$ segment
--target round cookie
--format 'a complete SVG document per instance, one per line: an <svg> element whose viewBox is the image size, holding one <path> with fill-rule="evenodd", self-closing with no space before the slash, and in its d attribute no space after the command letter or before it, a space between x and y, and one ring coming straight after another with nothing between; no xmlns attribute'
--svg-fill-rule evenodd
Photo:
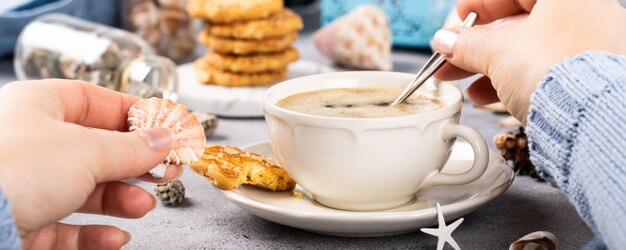
<svg viewBox="0 0 626 250"><path fill-rule="evenodd" d="M206 63L222 71L239 72L248 73L270 71L287 68L288 64L299 59L299 53L295 48L291 47L284 51L266 54L255 54L244 56L238 56L222 54L209 50L203 58Z"/></svg>
<svg viewBox="0 0 626 250"><path fill-rule="evenodd" d="M200 35L199 40L216 52L224 54L232 54L243 55L257 53L265 53L282 51L291 46L291 43L296 40L298 36L297 33L290 33L284 36L260 40L241 40L219 37L210 35L205 29Z"/></svg>
<svg viewBox="0 0 626 250"><path fill-rule="evenodd" d="M222 71L206 63L205 59L199 58L194 63L196 76L198 81L202 83L233 87L256 86L266 85L287 77L287 69L285 68L274 71L269 71L254 73L235 73L226 71Z"/></svg>
<svg viewBox="0 0 626 250"><path fill-rule="evenodd" d="M189 0L187 7L189 14L193 17L207 20L212 23L225 23L239 21L267 18L272 14L277 12L283 9L283 0Z"/></svg>
<svg viewBox="0 0 626 250"><path fill-rule="evenodd" d="M295 189L296 183L277 163L270 159L254 153L244 151L236 147L217 145L206 145L204 153L198 161L193 162L190 166L193 171L204 177L216 186L222 189L228 190L235 189L243 184L256 185L275 191L289 191Z"/></svg>
<svg viewBox="0 0 626 250"><path fill-rule="evenodd" d="M214 36L225 37L229 37L243 39L263 39L265 38L283 36L295 32L303 28L303 23L301 18L291 10L285 9L272 15L267 19L254 20L250 21L225 24L210 24L206 29L207 33Z"/></svg>

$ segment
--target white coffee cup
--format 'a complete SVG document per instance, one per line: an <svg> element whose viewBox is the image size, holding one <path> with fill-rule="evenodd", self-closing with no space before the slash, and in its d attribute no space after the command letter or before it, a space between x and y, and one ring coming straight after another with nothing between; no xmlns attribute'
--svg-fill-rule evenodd
<svg viewBox="0 0 626 250"><path fill-rule="evenodd" d="M316 201L326 206L339 209L361 211L381 210L400 206L413 200L420 189L440 185L459 185L474 181L485 172L488 162L488 151L485 141L474 129L458 124L463 98L459 89L451 84L428 82L420 90L444 100L447 105L437 110L406 116L379 118L341 118L309 115L288 110L275 105L278 101L294 94L329 88L380 87L403 87L413 78L412 74L392 72L361 71L320 74L287 80L271 87L264 96L264 109L273 151L278 161L295 181L313 195ZM444 174L439 172L447 161L451 152L451 148L457 136L462 137L470 143L474 152L474 164L467 172L459 174Z"/></svg>

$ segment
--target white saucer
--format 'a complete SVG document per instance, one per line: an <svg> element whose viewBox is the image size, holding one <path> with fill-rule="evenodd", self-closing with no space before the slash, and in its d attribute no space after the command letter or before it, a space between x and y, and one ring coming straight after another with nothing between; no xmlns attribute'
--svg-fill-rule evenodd
<svg viewBox="0 0 626 250"><path fill-rule="evenodd" d="M421 228L436 225L436 202L440 203L446 220L453 220L469 213L501 194L510 186L514 178L514 174L512 170L498 154L490 151L490 163L485 173L478 180L465 185L427 188L419 193L414 201L404 206L388 210L372 212L357 212L338 210L323 206L313 200L311 194L297 185L296 191L304 193L304 199L296 199L291 192L271 192L257 187L244 185L234 190L220 190L227 199L257 216L281 224L321 234L349 237L377 237L401 234L417 230ZM471 166L473 159L471 146L464 142L457 142L454 146L450 159L442 171L448 173L462 173ZM269 142L262 142L244 147L242 149L263 155L273 157Z"/></svg>
<svg viewBox="0 0 626 250"><path fill-rule="evenodd" d="M179 96L178 102L195 111L201 111L227 117L263 117L262 102L262 98L265 92L271 85L258 87L228 87L202 84L197 81L194 70L193 63L187 63L178 67L179 81L179 88L178 92ZM300 60L288 66L288 75L287 79L321 73L334 72L335 70L322 64L310 61Z"/></svg>

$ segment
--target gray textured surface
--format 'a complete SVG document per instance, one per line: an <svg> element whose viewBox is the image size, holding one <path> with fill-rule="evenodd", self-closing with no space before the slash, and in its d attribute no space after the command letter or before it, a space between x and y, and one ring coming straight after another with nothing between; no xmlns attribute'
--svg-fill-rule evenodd
<svg viewBox="0 0 626 250"><path fill-rule="evenodd" d="M156 210L141 219L134 220L82 214L73 214L63 221L74 224L105 224L114 225L130 232L134 237L125 249L334 249L339 248L380 249L384 248L405 249L436 249L436 238L417 232L398 236L381 238L341 238L318 235L263 220L228 202L203 178L188 169L181 178L187 190L187 201L182 207L166 207L159 205ZM518 177L511 188L502 195L471 214L464 216L465 220L453 235L463 249L507 249L511 242L528 233L539 230L552 231L562 243L562 249L578 249L593 237L591 233L561 192L545 183L537 182L527 177ZM264 121L260 119L221 119L219 128L208 142L240 146L268 139ZM497 120L504 117L475 109L466 101L460 123L474 127L486 138L492 148L491 138L495 134L504 130L497 127ZM429 51L395 50L394 55L394 65L396 71L415 72L427 59ZM307 36L303 36L296 44L305 59L328 63L315 52ZM4 59L0 64L0 84L13 80L12 64ZM152 185L145 183L137 183L148 190L152 190ZM459 86L465 87L469 81L462 81Z"/></svg>

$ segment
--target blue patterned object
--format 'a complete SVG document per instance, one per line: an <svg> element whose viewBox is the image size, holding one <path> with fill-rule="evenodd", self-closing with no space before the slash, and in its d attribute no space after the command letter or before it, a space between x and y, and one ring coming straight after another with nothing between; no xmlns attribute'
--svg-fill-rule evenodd
<svg viewBox="0 0 626 250"><path fill-rule="evenodd" d="M603 249L600 239L610 249L624 249L626 243L626 157L624 151L626 147L626 64L626 57L602 52L587 52L568 59L554 66L539 85L532 96L527 125L531 161L537 168L545 173L545 178L563 190L587 224L600 240L594 240L584 249Z"/></svg>
<svg viewBox="0 0 626 250"><path fill-rule="evenodd" d="M21 244L19 236L18 231L15 224L11 207L8 201L5 197L1 189L0 191L0 249L5 250L19 250Z"/></svg>
<svg viewBox="0 0 626 250"><path fill-rule="evenodd" d="M375 4L384 9L391 23L393 45L422 48L428 48L430 41L435 33L442 25L447 15L456 3L456 0L321 0L321 19L322 25L326 25L335 19L347 13L351 10L363 4Z"/></svg>
<svg viewBox="0 0 626 250"><path fill-rule="evenodd" d="M109 25L119 25L121 4L120 0L0 0L0 57L9 55L13 52L17 38L23 28L32 20L42 15L50 13L63 13L83 19L98 23Z"/></svg>

